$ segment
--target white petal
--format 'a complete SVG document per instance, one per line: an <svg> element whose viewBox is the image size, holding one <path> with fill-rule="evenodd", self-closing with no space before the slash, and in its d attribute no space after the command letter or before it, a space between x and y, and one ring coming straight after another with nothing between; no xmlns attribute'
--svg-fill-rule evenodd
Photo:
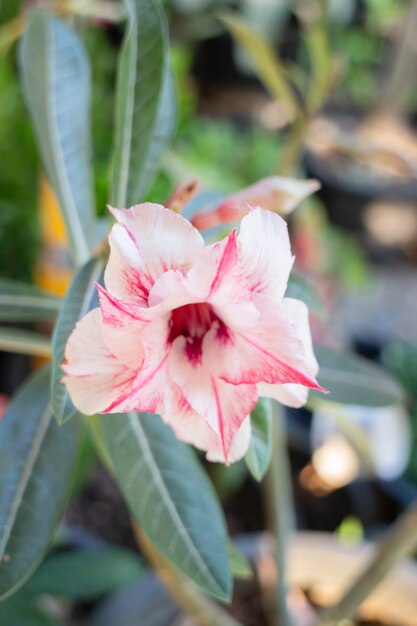
<svg viewBox="0 0 417 626"><path fill-rule="evenodd" d="M62 368L65 373L63 379L72 400L77 409L83 413L89 415L103 411L118 398L125 395L130 389L136 374L135 371L125 366L110 353L103 339L102 332L102 316L99 308L88 313L76 326L67 343L65 353L65 361Z"/></svg>
<svg viewBox="0 0 417 626"><path fill-rule="evenodd" d="M293 383L313 388L321 389L311 372L312 368L311 358L315 359L307 340L308 326L307 309L303 327L290 307L297 309L297 316L304 307L303 303L288 307L285 301L278 304L268 298L256 295L255 303L261 315L256 328L240 330L229 330L227 337L217 336L216 329L211 329L206 335L203 342L203 351L207 364L213 374L235 385L265 382L282 384Z"/></svg>
<svg viewBox="0 0 417 626"><path fill-rule="evenodd" d="M167 364L168 356L167 338L169 330L168 325L168 315L148 324L142 334L142 340L145 357L142 367L132 384L128 394L108 407L107 412L127 412L132 410L153 412L162 415L175 412L181 399L181 395L169 375Z"/></svg>
<svg viewBox="0 0 417 626"><path fill-rule="evenodd" d="M141 257L135 243L129 235L125 227L115 223L109 235L110 253L104 276L104 280L107 290L115 297L124 300L133 300L143 306L147 304L149 290L152 284L148 276Z"/></svg>
<svg viewBox="0 0 417 626"><path fill-rule="evenodd" d="M211 429L203 418L197 413L188 407L184 407L182 411L176 414L163 417L164 421L172 427L178 439L199 449L206 452L206 457L208 461L225 463L225 458L220 437ZM241 459L246 453L249 447L251 435L251 430L250 417L245 418L233 439L228 455L228 464L233 463Z"/></svg>
<svg viewBox="0 0 417 626"><path fill-rule="evenodd" d="M236 233L232 232L228 237L207 249L196 266L191 269L186 277L186 283L189 291L196 294L201 300L209 303L224 323L235 328L246 328L254 327L259 317L259 313L254 305L251 292L248 286L248 282L239 262L237 248Z"/></svg>
<svg viewBox="0 0 417 626"><path fill-rule="evenodd" d="M315 180L300 180L275 176L263 179L226 199L225 203L241 206L247 205L256 206L281 214L286 214L290 212L304 199L316 191L320 188L320 183Z"/></svg>
<svg viewBox="0 0 417 626"><path fill-rule="evenodd" d="M276 214L258 208L251 211L242 221L238 238L240 263L247 278L250 287L254 292L269 296L279 302L284 295L294 259L291 252L287 226L286 222Z"/></svg>
<svg viewBox="0 0 417 626"><path fill-rule="evenodd" d="M102 336L106 345L111 353L117 357L123 364L135 370L139 370L143 362L144 356L144 350L142 342L142 333L148 322L140 319L121 302L111 296L104 288L99 287L100 308L103 316Z"/></svg>
<svg viewBox="0 0 417 626"><path fill-rule="evenodd" d="M110 209L119 223L124 225L137 247L142 263L151 282L155 282L163 272L173 269L185 271L197 261L204 248L204 241L199 232L192 226L190 222L177 213L158 204L145 203L126 209Z"/></svg>
<svg viewBox="0 0 417 626"><path fill-rule="evenodd" d="M215 376L211 370L204 361L204 348L200 359L190 359L187 350L187 342L185 337L179 336L173 343L169 357L169 373L192 409L204 418L209 426L220 438L222 448L226 461L235 435L243 421L251 411L257 400L257 391L255 385L247 384L236 385L230 384Z"/></svg>
<svg viewBox="0 0 417 626"><path fill-rule="evenodd" d="M257 385L259 396L275 399L283 405L295 408L300 408L306 404L308 397L308 388L302 385L292 384L274 384L260 383Z"/></svg>

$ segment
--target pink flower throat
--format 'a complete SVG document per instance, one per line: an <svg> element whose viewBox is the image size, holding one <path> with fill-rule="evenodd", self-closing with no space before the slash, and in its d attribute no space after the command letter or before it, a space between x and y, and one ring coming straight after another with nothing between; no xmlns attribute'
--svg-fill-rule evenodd
<svg viewBox="0 0 417 626"><path fill-rule="evenodd" d="M200 362L202 353L202 343L205 335L212 328L216 329L216 338L224 341L229 338L228 328L208 303L198 303L185 305L173 310L169 324L169 328L168 343L172 344L177 337L182 336L186 338L186 352L189 359L194 362Z"/></svg>

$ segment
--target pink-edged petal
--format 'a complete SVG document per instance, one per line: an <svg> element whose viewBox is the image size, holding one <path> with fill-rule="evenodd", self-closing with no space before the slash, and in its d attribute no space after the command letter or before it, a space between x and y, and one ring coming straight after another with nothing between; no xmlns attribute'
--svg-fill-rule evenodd
<svg viewBox="0 0 417 626"><path fill-rule="evenodd" d="M102 336L106 345L110 352L114 355L125 365L134 370L138 370L142 365L144 358L144 350L142 342L142 333L148 321L140 318L138 311L134 306L122 302L113 297L104 289L98 285L98 289L101 313L103 317Z"/></svg>
<svg viewBox="0 0 417 626"><path fill-rule="evenodd" d="M277 215L259 208L255 208L242 220L238 237L239 251L239 258L244 272L247 277L249 285L253 292L269 296L277 301L282 299L286 290L289 276L294 260L291 251L287 225L285 221Z"/></svg>
<svg viewBox="0 0 417 626"><path fill-rule="evenodd" d="M142 367L132 384L129 392L107 408L105 412L127 412L133 410L151 412L161 414L172 413L178 410L178 404L181 400L181 395L169 374L167 364L169 354L167 340L169 329L167 315L148 324L142 334L142 339L145 357Z"/></svg>
<svg viewBox="0 0 417 626"><path fill-rule="evenodd" d="M294 408L300 408L306 404L308 397L308 388L304 386L295 384L282 384L284 385L275 384L259 383L257 386L259 395L265 397L271 398L276 400L282 404Z"/></svg>
<svg viewBox="0 0 417 626"><path fill-rule="evenodd" d="M268 177L228 197L212 210L199 213L191 220L195 227L202 231L222 223L231 222L239 220L247 214L250 206L259 206L264 209L284 215L292 211L301 201L320 188L319 182L315 180L300 180L278 177Z"/></svg>
<svg viewBox="0 0 417 626"><path fill-rule="evenodd" d="M248 416L243 421L234 436L226 460L219 438L217 437L211 442L207 450L206 459L212 462L233 463L238 461L243 458L248 451L251 439L251 426L250 417Z"/></svg>
<svg viewBox="0 0 417 626"><path fill-rule="evenodd" d="M308 318L308 310L305 304L295 299L285 298L283 303L297 328L300 339L303 345L303 371L312 376L317 376L319 368L314 354ZM260 383L258 386L259 395L272 398L287 406L298 408L306 404L308 397L308 387L296 384L274 384Z"/></svg>
<svg viewBox="0 0 417 626"><path fill-rule="evenodd" d="M305 319L305 326L301 328L295 323L293 305L287 306L286 302L279 304L265 297L257 296L254 301L262 316L255 328L242 331L229 331L228 336L219 336L215 329L211 329L204 338L203 349L207 365L214 374L233 384L246 384L263 382L284 384L294 383L322 390L311 372L311 360L314 356L308 342L308 312L304 304L300 302L297 306L297 314Z"/></svg>
<svg viewBox="0 0 417 626"><path fill-rule="evenodd" d="M198 260L204 248L204 241L199 232L192 226L190 222L177 213L158 204L145 203L126 209L118 209L110 208L117 221L124 226L136 245L150 284L154 283L162 273L171 269L177 269L181 271L186 271Z"/></svg>
<svg viewBox="0 0 417 626"><path fill-rule="evenodd" d="M78 322L66 345L65 360L62 369L66 375L62 379L76 408L83 413L89 415L103 411L118 398L129 392L136 374L135 371L123 365L108 349L103 339L102 332L103 324L101 310L97 308L88 313L83 319Z"/></svg>
<svg viewBox="0 0 417 626"><path fill-rule="evenodd" d="M259 206L267 210L281 214L286 214L292 211L300 202L320 188L320 183L315 180L299 180L274 176L265 178L233 195L226 198L223 205L232 205L241 207L246 205Z"/></svg>
<svg viewBox="0 0 417 626"><path fill-rule="evenodd" d="M259 317L259 313L253 303L252 295L238 258L236 233L234 230L228 237L207 249L197 264L188 273L186 277L186 283L188 290L196 295L196 301L204 301L210 304L225 324L239 328L245 328L255 326Z"/></svg>
<svg viewBox="0 0 417 626"><path fill-rule="evenodd" d="M150 308L155 308L158 312L165 312L194 302L199 301L199 294L190 291L185 275L178 270L169 270L163 274L155 283L150 291L148 303Z"/></svg>
<svg viewBox="0 0 417 626"><path fill-rule="evenodd" d="M133 300L143 306L147 306L148 295L151 285L144 263L133 240L129 235L125 227L116 223L112 228L109 237L110 253L104 276L104 280L107 290L115 297L124 300Z"/></svg>
<svg viewBox="0 0 417 626"><path fill-rule="evenodd" d="M289 315L295 327L297 328L298 334L303 346L303 352L302 361L304 370L313 376L317 376L319 369L319 365L314 354L311 332L310 329L308 308L304 302L293 298L284 298L282 303Z"/></svg>
<svg viewBox="0 0 417 626"><path fill-rule="evenodd" d="M203 417L212 430L220 437L221 445L226 461L235 435L244 419L251 411L257 400L257 394L256 385L250 384L233 385L215 376L205 362L204 351L196 358L192 358L187 348L187 341L185 337L179 335L172 345L169 357L169 373L172 378L193 410Z"/></svg>
<svg viewBox="0 0 417 626"><path fill-rule="evenodd" d="M164 416L164 421L172 427L178 439L199 449L206 452L206 457L208 461L225 463L226 461L220 438L208 425L202 417L188 406L184 406L183 410L176 414ZM228 455L228 464L233 463L243 458L249 448L251 435L251 429L250 418L246 417L243 421L240 427L234 437Z"/></svg>

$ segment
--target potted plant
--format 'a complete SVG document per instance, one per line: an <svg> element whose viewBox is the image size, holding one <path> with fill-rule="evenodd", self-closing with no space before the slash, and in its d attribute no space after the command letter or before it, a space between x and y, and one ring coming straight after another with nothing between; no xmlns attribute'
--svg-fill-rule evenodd
<svg viewBox="0 0 417 626"><path fill-rule="evenodd" d="M232 596L233 574L246 569L245 561L230 540L218 496L192 446L203 451L208 462L232 463L243 456L252 476L260 482L268 471L265 492L270 506L276 581L270 610L276 624L290 624L292 612L288 586L292 584L289 547L293 530L293 512L282 405L301 406L312 388L314 402L326 402L322 394L330 391L332 402L382 406L404 401L400 387L382 370L348 354L316 348L321 370L313 353L307 307L313 293L301 279L290 275L293 261L284 215L317 186L314 182L273 177L208 205L203 197L192 198L195 185L181 185L163 205L143 202L176 123L166 23L156 0L124 0L125 36L119 59L115 104L115 130L110 172L110 199L115 222L98 246L92 178L89 119L90 82L89 61L76 30L44 7L31 14L20 44L19 59L22 82L45 170L61 209L76 270L65 298L51 301L43 296L13 298L12 289L0 311L12 321L18 316L56 316L53 337L15 330L1 340L12 349L51 356L51 362L32 374L13 399L0 424L0 609L10 624L37 619L41 623L59 623L62 616L42 595L72 566L73 595L88 594L79 581L90 563L90 557L69 565L64 551L50 568L48 585L35 573L49 546L64 541L54 535L77 467L81 443L87 432L128 507L138 544L180 607L199 624L238 625L226 608ZM314 619L321 625L351 617L391 566L417 544L416 514L413 507L394 527L366 572L343 598ZM99 595L141 575L137 558L107 552L90 556L96 565L88 579L96 586L90 595ZM224 223L239 220L239 234Z"/></svg>

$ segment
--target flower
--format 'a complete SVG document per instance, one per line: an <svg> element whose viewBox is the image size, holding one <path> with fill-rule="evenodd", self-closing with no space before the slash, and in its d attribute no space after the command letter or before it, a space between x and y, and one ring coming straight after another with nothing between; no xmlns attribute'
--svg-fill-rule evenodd
<svg viewBox="0 0 417 626"><path fill-rule="evenodd" d="M265 178L234 194L227 197L219 204L210 210L198 212L190 221L198 230L203 231L222 223L237 221L243 218L249 211L251 206L259 206L282 215L288 214L305 198L320 188L320 184L315 180L300 180L274 176Z"/></svg>
<svg viewBox="0 0 417 626"><path fill-rule="evenodd" d="M77 324L66 345L63 380L76 407L85 414L142 411L157 413L173 428L178 438L206 451L208 459L231 462L243 456L250 442L250 414L260 394L271 397L291 406L299 406L305 402L308 388L321 389L315 379L318 368L312 349L307 307L300 301L284 297L290 271L293 263L286 223L278 215L255 207L242 220L239 234L234 231L220 242L206 247L200 233L182 216L157 204L144 203L128 209L110 209L117 220L109 236L110 254L104 277L105 288L98 285L100 307L91 311Z"/></svg>

